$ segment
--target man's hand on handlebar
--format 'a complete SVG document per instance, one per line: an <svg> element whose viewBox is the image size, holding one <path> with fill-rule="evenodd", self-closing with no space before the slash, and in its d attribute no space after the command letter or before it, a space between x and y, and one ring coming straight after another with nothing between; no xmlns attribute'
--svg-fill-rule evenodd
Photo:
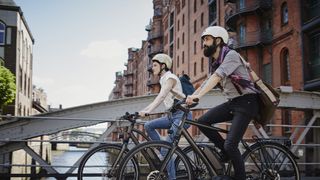
<svg viewBox="0 0 320 180"><path fill-rule="evenodd" d="M199 96L197 95L189 95L188 97L187 95L186 102L187 105L192 105L194 103L199 101Z"/></svg>

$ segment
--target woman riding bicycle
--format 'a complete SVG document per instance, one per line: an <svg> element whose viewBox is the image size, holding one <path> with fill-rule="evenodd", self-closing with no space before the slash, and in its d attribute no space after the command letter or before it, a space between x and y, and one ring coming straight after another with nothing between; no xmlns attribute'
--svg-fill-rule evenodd
<svg viewBox="0 0 320 180"><path fill-rule="evenodd" d="M152 140L160 140L160 136L156 129L170 129L170 133L166 139L168 142L172 142L177 130L177 127L183 115L183 111L179 110L170 109L173 105L175 99L181 99L186 97L183 93L181 83L178 77L170 71L172 65L172 61L171 57L165 54L156 54L152 59L152 70L154 75L160 76L160 81L161 89L159 93L152 103L151 103L145 108L138 113L142 117L151 112L156 108L163 102L165 106L166 110L170 110L170 114L151 121L145 123L144 127L147 133ZM169 179L175 179L175 167L173 161L168 165L168 173ZM192 117L191 113L188 114L188 119L191 119Z"/></svg>
<svg viewBox="0 0 320 180"><path fill-rule="evenodd" d="M239 55L236 51L229 49L227 45L229 37L228 32L223 27L217 26L211 26L206 28L202 35L204 50L204 55L211 59L210 67L211 71L211 75L192 95L187 97L186 103L191 105L194 99L199 99L217 85L223 90L223 92L227 97L228 101L211 109L199 118L199 122L208 125L227 121L231 121L232 124L225 140L222 137L218 132L213 132L208 129L200 127L200 130L220 149L227 159L230 159L234 168L234 176L238 180L245 180L246 178L244 163L240 152L238 148L238 145L246 130L251 119L258 114L259 107L258 102L257 91L250 79L250 76L245 66L242 62Z"/></svg>

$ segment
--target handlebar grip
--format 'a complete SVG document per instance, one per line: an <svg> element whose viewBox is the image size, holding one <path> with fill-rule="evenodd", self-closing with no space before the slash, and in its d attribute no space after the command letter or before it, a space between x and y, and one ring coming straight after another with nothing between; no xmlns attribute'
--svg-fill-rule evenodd
<svg viewBox="0 0 320 180"><path fill-rule="evenodd" d="M199 98L195 98L194 100L193 98L193 102L198 103L199 102Z"/></svg>

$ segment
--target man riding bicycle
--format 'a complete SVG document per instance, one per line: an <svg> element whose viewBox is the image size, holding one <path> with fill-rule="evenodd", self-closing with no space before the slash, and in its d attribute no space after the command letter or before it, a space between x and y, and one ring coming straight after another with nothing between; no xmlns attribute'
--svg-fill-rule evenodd
<svg viewBox="0 0 320 180"><path fill-rule="evenodd" d="M211 26L206 28L201 37L203 41L204 51L204 55L211 60L209 64L210 65L211 75L192 95L187 97L186 104L192 104L194 99L199 99L214 87L219 86L227 97L228 101L211 109L199 118L199 122L208 125L227 121L231 121L232 124L225 140L222 137L218 132L213 132L208 129L200 127L200 130L221 150L226 159L230 159L234 168L234 176L238 180L245 180L246 178L244 163L240 152L238 148L238 145L246 130L251 119L257 115L259 107L258 102L257 90L256 90L245 65L241 62L240 55L235 51L230 49L227 45L229 38L228 32L223 27L217 26Z"/></svg>

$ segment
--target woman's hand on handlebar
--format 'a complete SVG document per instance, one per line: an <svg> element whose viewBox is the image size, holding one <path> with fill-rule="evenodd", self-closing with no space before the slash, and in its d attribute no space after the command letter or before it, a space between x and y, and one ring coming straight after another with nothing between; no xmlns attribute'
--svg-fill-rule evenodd
<svg viewBox="0 0 320 180"><path fill-rule="evenodd" d="M187 95L186 102L187 105L192 105L194 103L199 101L199 96L197 95L189 95L188 97Z"/></svg>
<svg viewBox="0 0 320 180"><path fill-rule="evenodd" d="M145 111L140 111L139 114L139 116L143 118L144 117L149 115L149 112Z"/></svg>

